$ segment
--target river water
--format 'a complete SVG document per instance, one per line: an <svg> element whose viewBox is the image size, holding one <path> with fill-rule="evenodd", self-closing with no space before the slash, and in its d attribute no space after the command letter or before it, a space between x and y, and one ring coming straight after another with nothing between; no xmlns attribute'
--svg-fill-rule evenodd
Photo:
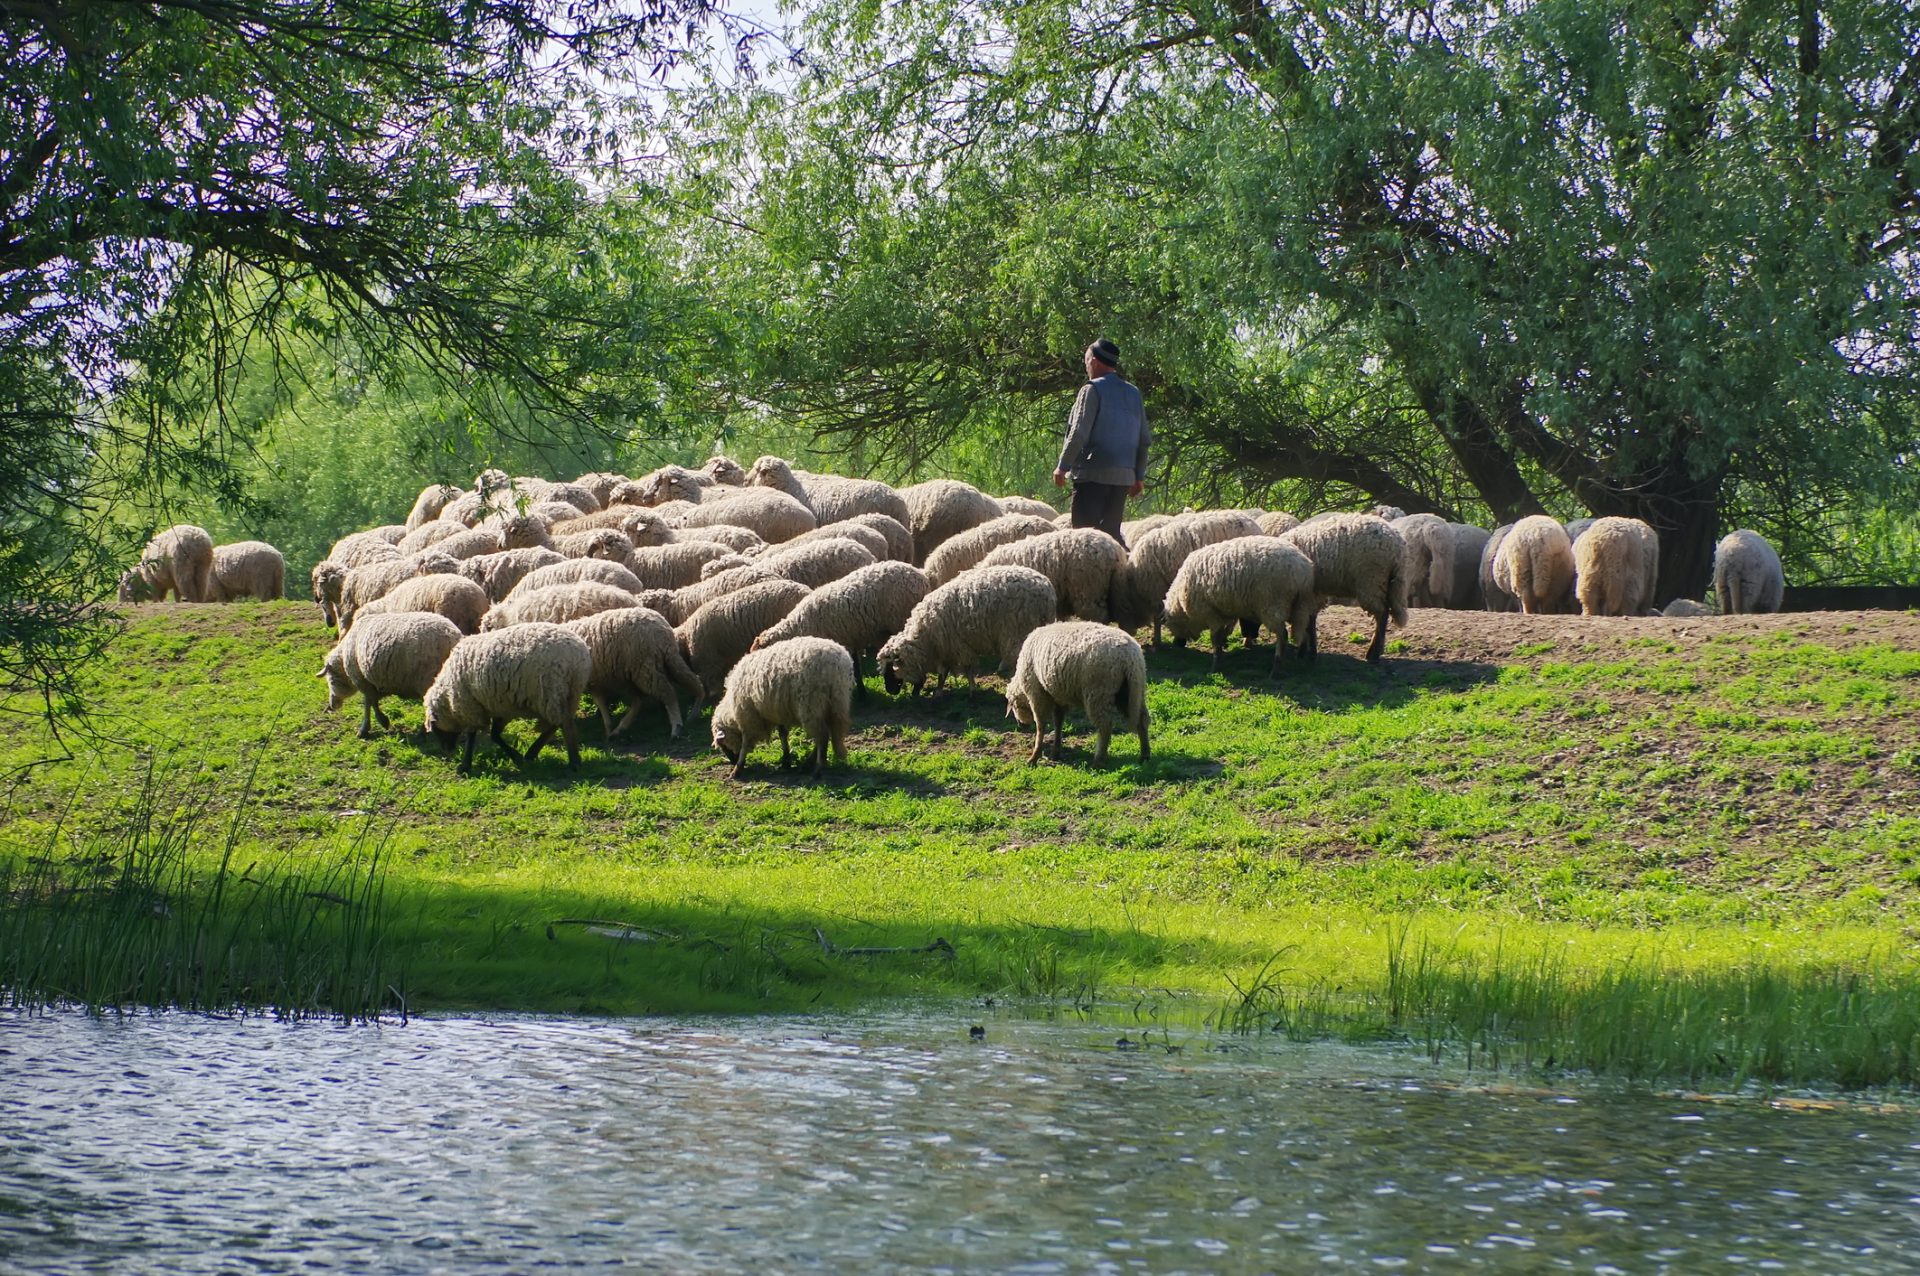
<svg viewBox="0 0 1920 1276"><path fill-rule="evenodd" d="M1783 1110L1759 1099L1688 1099L1594 1084L1545 1091L1447 1071L1406 1053L1201 1036L1139 1042L1112 1028L988 1019L977 1041L966 1017L937 1012L859 1017L645 1021L423 1019L376 1028L163 1016L0 1016L0 1269L8 1272L447 1271L625 1268L678 1272L1490 1270L1908 1272L1920 1265L1920 1119L1911 1108L1847 1103Z"/></svg>

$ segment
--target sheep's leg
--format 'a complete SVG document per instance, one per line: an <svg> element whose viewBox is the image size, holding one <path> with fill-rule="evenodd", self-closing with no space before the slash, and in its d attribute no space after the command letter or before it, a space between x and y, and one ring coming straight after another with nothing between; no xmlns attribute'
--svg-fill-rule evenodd
<svg viewBox="0 0 1920 1276"><path fill-rule="evenodd" d="M1250 648L1256 645L1260 623L1258 619L1250 617L1243 617L1239 623L1244 645Z"/></svg>
<svg viewBox="0 0 1920 1276"><path fill-rule="evenodd" d="M1028 765L1035 765L1042 755L1048 728L1048 720L1045 714L1036 707L1033 716L1035 735L1034 742L1028 758Z"/></svg>
<svg viewBox="0 0 1920 1276"><path fill-rule="evenodd" d="M663 699L670 726L670 739L677 739L683 728L683 718L677 695L670 686L664 690ZM628 722L638 709L638 702L630 712Z"/></svg>
<svg viewBox="0 0 1920 1276"><path fill-rule="evenodd" d="M824 731L819 738L813 740L811 748L814 763L810 776L817 781L822 776L826 763L828 742Z"/></svg>
<svg viewBox="0 0 1920 1276"><path fill-rule="evenodd" d="M1221 655L1226 643L1226 626L1216 625L1211 629L1212 649L1212 656L1209 668L1210 673L1217 672Z"/></svg>
<svg viewBox="0 0 1920 1276"><path fill-rule="evenodd" d="M1054 725L1054 738L1052 752L1052 759L1058 762L1063 746L1064 720L1066 711L1064 706L1055 706L1052 710Z"/></svg>
<svg viewBox="0 0 1920 1276"><path fill-rule="evenodd" d="M570 715L561 722L561 733L567 748L569 768L577 771L581 765L579 732L577 719Z"/></svg>
<svg viewBox="0 0 1920 1276"><path fill-rule="evenodd" d="M1103 715L1095 720L1096 732L1096 744L1094 762L1096 766L1104 764L1106 760L1112 731L1111 715Z"/></svg>
<svg viewBox="0 0 1920 1276"><path fill-rule="evenodd" d="M794 766L794 757L790 748L789 737L789 726L781 725L778 730L781 747L781 758L780 765L784 768L790 768Z"/></svg>
<svg viewBox="0 0 1920 1276"><path fill-rule="evenodd" d="M372 715L382 728L388 730L392 729L392 722L380 707L379 702L380 697L375 695L371 707Z"/></svg>
<svg viewBox="0 0 1920 1276"><path fill-rule="evenodd" d="M363 696L363 718L358 734L359 739L369 739L372 733L370 723L372 704L371 698Z"/></svg>
<svg viewBox="0 0 1920 1276"><path fill-rule="evenodd" d="M489 734L494 743L504 752L518 763L527 760L507 742L504 737L505 720L496 718L492 720Z"/></svg>
<svg viewBox="0 0 1920 1276"><path fill-rule="evenodd" d="M608 698L598 692L592 692L590 697L595 706L603 726L603 740L610 742L615 734L615 727L611 717Z"/></svg>
<svg viewBox="0 0 1920 1276"><path fill-rule="evenodd" d="M469 730L464 734L464 749L460 760L456 768L457 774L470 774L477 735L477 731Z"/></svg>
<svg viewBox="0 0 1920 1276"><path fill-rule="evenodd" d="M1379 664L1383 656L1389 620L1389 614L1384 610L1376 618L1376 632L1367 652L1366 660L1371 664Z"/></svg>
<svg viewBox="0 0 1920 1276"><path fill-rule="evenodd" d="M549 726L538 735L521 759L522 764L531 764L543 748L559 730L559 726Z"/></svg>
<svg viewBox="0 0 1920 1276"><path fill-rule="evenodd" d="M1316 609L1309 618L1305 629L1299 640L1299 651L1303 661L1311 662L1317 657L1317 623L1319 611Z"/></svg>
<svg viewBox="0 0 1920 1276"><path fill-rule="evenodd" d="M1143 763L1149 760L1151 756L1149 740L1149 722L1148 715L1143 706L1136 724L1136 732L1140 748L1140 759Z"/></svg>

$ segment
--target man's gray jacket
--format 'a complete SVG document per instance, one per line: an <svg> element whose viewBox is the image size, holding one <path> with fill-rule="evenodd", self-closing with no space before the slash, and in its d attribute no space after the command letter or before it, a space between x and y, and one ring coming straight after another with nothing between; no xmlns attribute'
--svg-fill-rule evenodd
<svg viewBox="0 0 1920 1276"><path fill-rule="evenodd" d="M1077 482L1130 486L1145 479L1151 437L1140 392L1116 373L1108 373L1082 387L1070 414L1067 438L1056 468L1068 473Z"/></svg>

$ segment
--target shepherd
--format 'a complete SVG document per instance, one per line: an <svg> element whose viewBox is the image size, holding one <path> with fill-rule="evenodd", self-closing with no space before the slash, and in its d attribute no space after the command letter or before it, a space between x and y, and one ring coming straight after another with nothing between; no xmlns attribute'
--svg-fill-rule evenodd
<svg viewBox="0 0 1920 1276"><path fill-rule="evenodd" d="M1089 383L1081 387L1070 414L1066 440L1053 476L1056 486L1064 486L1070 476L1073 482L1071 520L1073 528L1099 528L1124 546L1121 530L1126 498L1142 494L1151 436L1140 391L1120 373L1120 350L1111 340L1102 336L1088 347L1082 356Z"/></svg>

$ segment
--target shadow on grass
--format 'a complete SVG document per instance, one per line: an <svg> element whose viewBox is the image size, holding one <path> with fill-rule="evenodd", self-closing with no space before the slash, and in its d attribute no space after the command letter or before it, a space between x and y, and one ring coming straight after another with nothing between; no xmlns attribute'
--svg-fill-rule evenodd
<svg viewBox="0 0 1920 1276"><path fill-rule="evenodd" d="M1236 640L1221 656L1217 673L1211 671L1211 648L1191 644L1183 649L1169 643L1149 652L1149 681L1200 687L1216 677L1249 694L1265 694L1314 711L1339 712L1357 708L1399 708L1423 697L1468 690L1497 681L1501 667L1481 662L1416 660L1389 655L1380 665L1369 665L1362 656L1324 648L1311 663L1290 655L1282 661L1278 675L1272 675L1272 646L1266 642L1250 649Z"/></svg>

